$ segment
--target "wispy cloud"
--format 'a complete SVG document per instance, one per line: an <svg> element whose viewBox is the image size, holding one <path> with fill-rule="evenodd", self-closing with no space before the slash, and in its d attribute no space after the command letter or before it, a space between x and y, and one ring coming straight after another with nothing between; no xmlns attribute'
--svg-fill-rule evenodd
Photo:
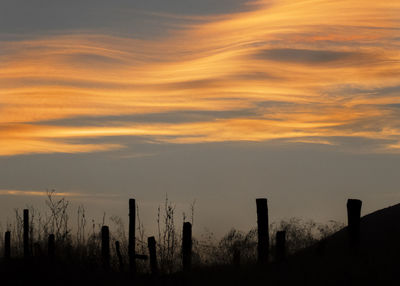
<svg viewBox="0 0 400 286"><path fill-rule="evenodd" d="M294 1L257 1L251 10L223 16L202 17L199 23L187 24L169 37L156 40L142 40L95 34L73 34L42 37L26 40L0 42L0 155L64 152L71 153L113 150L125 147L117 140L121 136L143 136L153 142L190 143L236 141L262 141L280 139L296 142L340 145L332 137L360 137L393 142L385 145L388 150L396 150L400 139L400 120L395 106L400 104L398 89L400 75L399 28L400 3L393 1L330 0ZM195 122L180 116L180 121L164 123L150 118L173 113L207 112L214 115ZM92 117L96 124L60 125L60 120L85 118ZM94 140L87 144L86 138L115 137L114 143L107 144ZM128 116L146 115L150 120L135 121ZM225 113L239 115L227 118L220 115Z"/></svg>
<svg viewBox="0 0 400 286"><path fill-rule="evenodd" d="M24 190L4 189L0 189L0 196L26 196L43 197L47 197L50 193L46 191L34 190ZM92 194L76 192L54 192L53 191L52 196L60 197L75 198L105 198L118 197L118 195L106 194Z"/></svg>
<svg viewBox="0 0 400 286"><path fill-rule="evenodd" d="M353 64L356 62L362 62L361 59L365 61L370 62L374 55L365 55L361 53L330 50L321 50L299 49L293 49L284 48L280 49L269 49L258 51L255 55L256 59L261 59L284 62L306 64L312 65L321 64L334 63L343 65L344 64Z"/></svg>

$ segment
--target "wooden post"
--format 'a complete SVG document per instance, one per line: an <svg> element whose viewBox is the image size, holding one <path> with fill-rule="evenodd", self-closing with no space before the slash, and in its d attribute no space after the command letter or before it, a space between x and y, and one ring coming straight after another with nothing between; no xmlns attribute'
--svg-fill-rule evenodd
<svg viewBox="0 0 400 286"><path fill-rule="evenodd" d="M55 236L54 234L50 234L48 237L48 256L51 261L54 260L55 256Z"/></svg>
<svg viewBox="0 0 400 286"><path fill-rule="evenodd" d="M241 252L239 248L237 247L235 247L233 251L233 261L232 261L235 268L239 268L240 267L241 259Z"/></svg>
<svg viewBox="0 0 400 286"><path fill-rule="evenodd" d="M357 249L359 245L360 241L360 222L361 212L362 202L361 200L353 199L348 199L347 203L348 225L349 245L351 249Z"/></svg>
<svg viewBox="0 0 400 286"><path fill-rule="evenodd" d="M43 253L42 252L41 246L39 242L35 242L33 245L33 256L37 257L41 257Z"/></svg>
<svg viewBox="0 0 400 286"><path fill-rule="evenodd" d="M267 198L261 198L257 199L256 198L257 214L258 237L258 264L264 264L268 263L269 257L269 226L268 211Z"/></svg>
<svg viewBox="0 0 400 286"><path fill-rule="evenodd" d="M10 231L6 231L5 234L5 241L4 246L5 244L4 256L6 260L9 260L11 256L11 233Z"/></svg>
<svg viewBox="0 0 400 286"><path fill-rule="evenodd" d="M120 243L121 242L117 241L115 243L117 258L118 256L119 266L120 272L124 272L124 266L122 257L120 249Z"/></svg>
<svg viewBox="0 0 400 286"><path fill-rule="evenodd" d="M190 271L191 267L192 253L192 226L190 222L185 222L183 225L182 249L182 253L183 271L186 272Z"/></svg>
<svg viewBox="0 0 400 286"><path fill-rule="evenodd" d="M285 260L286 254L286 231L278 231L276 234L276 260L277 262L281 262Z"/></svg>
<svg viewBox="0 0 400 286"><path fill-rule="evenodd" d="M129 202L129 243L128 247L129 263L130 271L133 275L134 274L136 273L135 248L135 232L136 226L135 222L136 216L136 206L135 199L130 199Z"/></svg>
<svg viewBox="0 0 400 286"><path fill-rule="evenodd" d="M326 239L323 239L319 241L316 248L316 253L318 256L322 256L326 253L325 252L327 241Z"/></svg>
<svg viewBox="0 0 400 286"><path fill-rule="evenodd" d="M101 250L102 254L102 258L103 266L105 270L108 270L110 266L110 246L109 231L109 227L107 226L102 226L101 232L102 236L102 246Z"/></svg>
<svg viewBox="0 0 400 286"><path fill-rule="evenodd" d="M150 261L150 266L151 272L153 275L157 275L158 273L158 269L156 251L156 241L154 237L154 236L148 238L148 245Z"/></svg>
<svg viewBox="0 0 400 286"><path fill-rule="evenodd" d="M28 209L24 209L23 212L23 242L24 258L28 258L30 256L29 241L29 211Z"/></svg>

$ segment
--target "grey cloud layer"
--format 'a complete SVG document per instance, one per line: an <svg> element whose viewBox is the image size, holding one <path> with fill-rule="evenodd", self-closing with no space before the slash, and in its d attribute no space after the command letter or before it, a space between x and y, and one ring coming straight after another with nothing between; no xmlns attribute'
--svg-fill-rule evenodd
<svg viewBox="0 0 400 286"><path fill-rule="evenodd" d="M342 61L346 60L347 64L357 61L367 60L373 58L372 54L371 56L353 52L347 52L328 50L321 50L299 49L281 48L283 49L266 49L258 52L253 56L258 59L262 59L285 62L291 62L305 64L320 64L331 63L337 61Z"/></svg>
<svg viewBox="0 0 400 286"><path fill-rule="evenodd" d="M227 13L237 10L249 0L220 0L216 1L210 0L158 0L142 1L120 0L85 0L75 1L53 0L2 0L0 12L0 34L8 34L12 33L29 35L29 33L41 33L74 30L101 30L132 34L143 37L158 35L162 35L172 27L177 28L176 23L182 22L178 15L207 15ZM185 21L191 21L190 17L185 17ZM170 13L177 17L169 17Z"/></svg>

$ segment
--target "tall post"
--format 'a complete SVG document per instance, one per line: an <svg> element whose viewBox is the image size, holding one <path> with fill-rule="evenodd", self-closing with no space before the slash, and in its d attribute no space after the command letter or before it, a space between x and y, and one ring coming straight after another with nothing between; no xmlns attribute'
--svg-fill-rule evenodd
<svg viewBox="0 0 400 286"><path fill-rule="evenodd" d="M35 242L33 245L33 255L36 257L41 257L42 255L42 251L41 246L39 242Z"/></svg>
<svg viewBox="0 0 400 286"><path fill-rule="evenodd" d="M129 202L129 244L128 248L129 262L130 272L133 274L137 273L136 272L135 249L135 233L136 225L135 221L136 217L136 206L135 199L130 199Z"/></svg>
<svg viewBox="0 0 400 286"><path fill-rule="evenodd" d="M30 256L29 241L29 211L28 209L24 209L23 212L23 242L24 258L28 258Z"/></svg>
<svg viewBox="0 0 400 286"><path fill-rule="evenodd" d="M154 236L148 238L148 245L150 261L150 266L151 272L153 275L157 275L158 271L157 259L156 250L156 241L154 237Z"/></svg>
<svg viewBox="0 0 400 286"><path fill-rule="evenodd" d="M54 260L55 256L55 236L54 234L50 234L48 237L48 258L52 261Z"/></svg>
<svg viewBox="0 0 400 286"><path fill-rule="evenodd" d="M124 265L121 252L120 247L120 243L121 242L117 241L115 243L117 258L118 256L119 266L120 272L123 272L124 270Z"/></svg>
<svg viewBox="0 0 400 286"><path fill-rule="evenodd" d="M347 204L348 223L348 227L349 245L351 249L355 250L358 248L360 241L360 221L361 213L362 201L357 199L348 199Z"/></svg>
<svg viewBox="0 0 400 286"><path fill-rule="evenodd" d="M233 251L233 259L232 261L235 268L239 268L240 267L241 257L241 252L239 248L237 247L235 247Z"/></svg>
<svg viewBox="0 0 400 286"><path fill-rule="evenodd" d="M192 226L190 222L185 222L183 225L182 249L182 255L183 271L186 272L190 271L191 267L192 253Z"/></svg>
<svg viewBox="0 0 400 286"><path fill-rule="evenodd" d="M109 234L109 227L107 226L102 226L101 232L102 238L102 249L101 247L102 256L103 268L106 270L108 270L110 266L110 246L109 241L110 243Z"/></svg>
<svg viewBox="0 0 400 286"><path fill-rule="evenodd" d="M286 254L286 231L278 231L276 234L276 260L277 262L281 262L285 260Z"/></svg>
<svg viewBox="0 0 400 286"><path fill-rule="evenodd" d="M269 226L268 211L267 198L261 198L257 199L256 198L257 214L258 237L258 264L264 264L268 263L269 257Z"/></svg>
<svg viewBox="0 0 400 286"><path fill-rule="evenodd" d="M6 260L9 260L11 256L11 233L12 232L8 231L6 232L5 233L4 252L4 256Z"/></svg>

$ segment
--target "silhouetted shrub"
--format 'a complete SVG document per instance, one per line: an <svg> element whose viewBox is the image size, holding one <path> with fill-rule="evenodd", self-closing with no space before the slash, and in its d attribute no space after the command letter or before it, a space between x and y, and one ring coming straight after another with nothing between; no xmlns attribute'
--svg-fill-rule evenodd
<svg viewBox="0 0 400 286"><path fill-rule="evenodd" d="M320 240L330 235L344 227L344 224L334 221L330 221L326 224L318 223L312 220L304 220L297 218L289 218L291 219L282 220L278 222L275 222L270 225L270 239L273 249L275 245L275 236L276 232L281 230L286 231L286 237L287 253L292 254L300 250L310 246L314 244Z"/></svg>
<svg viewBox="0 0 400 286"><path fill-rule="evenodd" d="M96 223L93 218L89 227L83 206L78 207L76 217L76 232L72 232L70 225L70 203L66 198L57 196L56 192L53 190L48 192L46 200L47 211L41 212L32 207L29 208L30 218L30 243L32 250L35 244L35 256L45 255L47 247L47 239L49 234L55 234L56 259L77 266L95 268L101 266L101 228L105 223L105 213L101 223ZM244 265L251 265L257 262L257 229L254 228L247 232L232 229L220 239L216 239L212 233L206 231L199 239L193 238L193 247L192 262L194 267L232 264L235 257L240 256L240 263ZM157 223L158 228L157 245L157 256L160 273L170 274L181 270L182 265L181 248L181 227L176 227L176 220L175 205L166 197L164 205L158 208ZM286 230L288 254L292 254L297 251L313 244L343 227L343 224L332 221L327 224L317 223L311 220L307 221L295 218L272 223L270 227L270 238L272 251L275 244L275 233L279 230ZM119 241L123 264L127 266L128 248L127 230L121 217L113 216L110 219L111 268L116 271L120 270L115 248L115 241ZM12 230L12 255L22 257L23 250L22 243L22 232L23 226L22 211L15 209L15 221L7 226L7 230ZM137 228L136 248L138 253L147 254L147 238L137 207ZM139 273L149 273L148 261L138 260L137 265ZM192 225L194 220L194 202L191 206L191 219ZM184 213L182 223L187 219Z"/></svg>

